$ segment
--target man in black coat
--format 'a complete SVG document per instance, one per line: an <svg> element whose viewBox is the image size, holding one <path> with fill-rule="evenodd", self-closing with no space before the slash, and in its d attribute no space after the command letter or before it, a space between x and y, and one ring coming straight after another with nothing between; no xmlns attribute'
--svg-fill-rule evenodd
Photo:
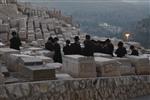
<svg viewBox="0 0 150 100"><path fill-rule="evenodd" d="M74 39L75 42L71 44L71 48L70 46L71 50L71 54L81 54L81 48L79 40L79 37L77 36L75 36Z"/></svg>
<svg viewBox="0 0 150 100"><path fill-rule="evenodd" d="M10 40L10 48L18 50L20 50L21 42L20 38L19 37L16 32L12 32L12 38Z"/></svg>
<svg viewBox="0 0 150 100"><path fill-rule="evenodd" d="M71 54L70 41L71 40L66 40L66 44L63 48L64 55L70 55Z"/></svg>
<svg viewBox="0 0 150 100"><path fill-rule="evenodd" d="M45 49L52 51L54 51L54 39L51 37L49 37L47 42L45 44Z"/></svg>
<svg viewBox="0 0 150 100"><path fill-rule="evenodd" d="M84 47L83 52L84 56L94 56L94 44L91 40L91 39L90 35L86 35L86 38L84 42Z"/></svg>
<svg viewBox="0 0 150 100"><path fill-rule="evenodd" d="M104 49L104 53L109 54L112 56L113 56L114 49L114 45L112 44L110 39L106 39Z"/></svg>
<svg viewBox="0 0 150 100"><path fill-rule="evenodd" d="M58 43L59 40L56 36L54 39L54 54L53 58L54 62L57 62L62 63L62 60L61 49L60 45Z"/></svg>
<svg viewBox="0 0 150 100"><path fill-rule="evenodd" d="M130 48L132 52L131 51L131 55L135 56L139 56L139 53L138 52L132 44L130 47Z"/></svg>

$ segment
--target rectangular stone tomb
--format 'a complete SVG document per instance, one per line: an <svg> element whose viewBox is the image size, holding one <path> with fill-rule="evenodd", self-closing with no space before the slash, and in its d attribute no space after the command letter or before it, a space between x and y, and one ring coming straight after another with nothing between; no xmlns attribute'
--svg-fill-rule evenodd
<svg viewBox="0 0 150 100"><path fill-rule="evenodd" d="M8 61L7 66L10 71L18 72L22 69L21 68L19 63L21 63L21 62L17 62L22 58L26 58L24 57L28 58L32 56L20 54L10 54L9 58L8 56Z"/></svg>
<svg viewBox="0 0 150 100"><path fill-rule="evenodd" d="M4 66L0 65L0 73L2 73L5 77L9 77L9 76L10 72L9 74L7 67L6 69L6 66Z"/></svg>
<svg viewBox="0 0 150 100"><path fill-rule="evenodd" d="M21 57L18 61L19 64L23 66L28 66L41 65L43 64L43 61L39 58L32 56L34 57Z"/></svg>
<svg viewBox="0 0 150 100"><path fill-rule="evenodd" d="M97 77L96 76L96 67L95 62L93 57L86 57L79 55L65 55L63 58L63 65L62 70L67 73L74 77L83 78Z"/></svg>
<svg viewBox="0 0 150 100"><path fill-rule="evenodd" d="M8 42L9 38L9 33L0 33L0 38L2 42Z"/></svg>
<svg viewBox="0 0 150 100"><path fill-rule="evenodd" d="M94 57L103 57L107 58L111 58L113 57L109 54L99 53L94 53Z"/></svg>
<svg viewBox="0 0 150 100"><path fill-rule="evenodd" d="M148 57L138 56L128 56L128 58L131 62L132 66L135 67L136 74L144 75L149 74L150 74L150 67L149 58Z"/></svg>
<svg viewBox="0 0 150 100"><path fill-rule="evenodd" d="M103 57L95 57L96 67L97 76L100 77L107 77L116 76L120 76L120 66L118 62L117 61L117 60L105 58Z"/></svg>
<svg viewBox="0 0 150 100"><path fill-rule="evenodd" d="M19 31L19 36L22 40L26 40L27 38L27 36L26 31Z"/></svg>
<svg viewBox="0 0 150 100"><path fill-rule="evenodd" d="M23 70L21 72L22 75L26 78L30 80L40 81L41 80L52 80L56 78L55 71L55 67L40 65L36 66L27 66L23 67Z"/></svg>
<svg viewBox="0 0 150 100"><path fill-rule="evenodd" d="M131 61L127 58L114 58L116 61L117 59L117 61L120 65L120 74L123 75L135 75L136 74L135 71L135 66L134 68L131 64Z"/></svg>
<svg viewBox="0 0 150 100"><path fill-rule="evenodd" d="M0 60L1 60L5 63L7 64L8 60L7 60L10 54L17 54L21 53L17 50L8 48L0 48Z"/></svg>
<svg viewBox="0 0 150 100"><path fill-rule="evenodd" d="M35 35L33 34L28 34L28 41L30 42L35 41Z"/></svg>
<svg viewBox="0 0 150 100"><path fill-rule="evenodd" d="M53 59L49 57L41 56L34 56L42 60L44 64L45 63L53 63Z"/></svg>

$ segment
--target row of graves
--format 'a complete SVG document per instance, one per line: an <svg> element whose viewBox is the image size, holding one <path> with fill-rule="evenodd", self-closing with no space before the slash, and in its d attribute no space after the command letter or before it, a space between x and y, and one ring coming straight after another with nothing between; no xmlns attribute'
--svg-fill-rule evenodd
<svg viewBox="0 0 150 100"><path fill-rule="evenodd" d="M52 57L51 59L52 54L51 52L40 48L31 48L33 47L26 49L25 50L20 52L20 51L8 48L0 48L0 79L1 83L10 84L8 83L24 82L35 81L50 80L63 79L68 78L66 79L72 78L70 75L62 73L59 72L61 72L60 69L62 68L62 64L58 63L54 63Z"/></svg>
<svg viewBox="0 0 150 100"><path fill-rule="evenodd" d="M15 50L8 48L0 48L0 82L3 83L7 84L19 82L30 82L34 81L53 80L69 80L75 78L85 78L106 77L117 77L129 75L149 75L150 73L150 63L149 56L145 54L146 55L134 56L127 56L123 58L112 57L109 55L100 53L96 53L95 52L94 57L87 57L80 55L64 55L63 58L63 64L53 62L52 57L53 53L49 51L45 50L41 48L29 47L31 48L25 48L24 50L20 51Z"/></svg>
<svg viewBox="0 0 150 100"><path fill-rule="evenodd" d="M66 23L65 21L54 18L44 18L36 16L28 18L29 17L25 16L17 19L12 19L11 18L10 23L2 23L2 20L0 20L0 38L3 43L9 42L10 38L12 37L11 34L12 31L17 31L19 36L21 40L28 44L34 45L40 47L44 46L44 45L47 41L50 36L53 37L58 37L60 41L60 44L62 44L68 39L72 41L73 43L73 40L74 36L79 35L80 35L80 31L79 29L75 27L70 24ZM84 37L82 34L80 37Z"/></svg>

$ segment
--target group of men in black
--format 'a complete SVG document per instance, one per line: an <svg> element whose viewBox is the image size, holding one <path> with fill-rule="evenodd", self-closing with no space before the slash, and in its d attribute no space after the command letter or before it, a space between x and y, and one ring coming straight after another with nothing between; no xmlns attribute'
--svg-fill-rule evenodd
<svg viewBox="0 0 150 100"><path fill-rule="evenodd" d="M105 41L99 41L91 40L91 39L90 35L86 35L85 40L83 43L84 45L85 46L81 47L80 42L80 38L77 36L74 37L74 43L71 43L70 40L66 40L66 44L63 48L64 55L74 55L78 54L86 56L94 56L94 52L96 52L108 54L112 56L115 56L113 55L114 51L114 45L112 44L110 39L106 39ZM47 42L45 44L45 49L49 50L54 52L53 58L54 62L57 62L62 63L61 47L59 43L58 42L59 40L56 36L55 38L49 37ZM20 38L19 37L16 32L12 32L12 36L13 36L10 40L10 48L18 50L20 50L21 42ZM123 42L120 41L118 44L118 47L115 53L117 56L118 57L124 57L127 53L127 51L125 47L124 46ZM131 55L138 56L139 54L138 52L132 44L130 47L130 48L132 52Z"/></svg>

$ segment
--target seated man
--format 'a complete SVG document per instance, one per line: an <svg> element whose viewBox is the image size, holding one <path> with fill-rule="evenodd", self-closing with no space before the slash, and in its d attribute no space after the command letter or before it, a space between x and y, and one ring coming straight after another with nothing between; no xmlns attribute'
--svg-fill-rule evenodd
<svg viewBox="0 0 150 100"><path fill-rule="evenodd" d="M132 44L130 47L131 52L132 50L131 55L138 56L139 56L139 53L138 52Z"/></svg>

